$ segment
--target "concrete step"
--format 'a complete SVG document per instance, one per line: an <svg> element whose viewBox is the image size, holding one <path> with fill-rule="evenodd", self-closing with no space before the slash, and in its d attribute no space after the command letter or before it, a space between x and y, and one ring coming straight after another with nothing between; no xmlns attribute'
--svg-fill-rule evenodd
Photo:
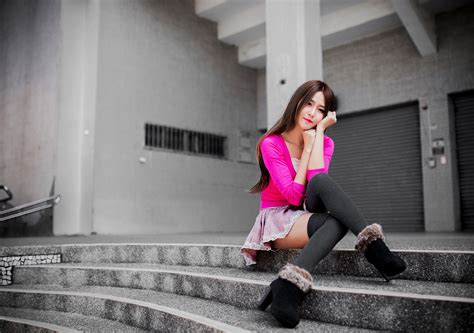
<svg viewBox="0 0 474 333"><path fill-rule="evenodd" d="M79 331L67 328L67 327L30 320L11 317L0 316L0 332L9 332L11 333L16 332L20 332L51 333L57 332L72 333L77 333L81 331Z"/></svg>
<svg viewBox="0 0 474 333"><path fill-rule="evenodd" d="M147 234L105 235L98 234L88 235L59 236L43 237L22 237L2 238L2 246L10 247L15 246L42 245L81 244L161 244L165 243L182 244L228 244L239 246L243 244L248 235L248 230L245 232L211 232ZM425 232L399 233L389 232L385 234L387 245L393 249L428 250L464 250L471 251L474 247L474 234L462 232ZM349 232L336 246L336 248L345 249L353 249L356 241L356 236Z"/></svg>
<svg viewBox="0 0 474 333"><path fill-rule="evenodd" d="M242 332L288 332L288 329L281 327L269 312L244 309L230 305L192 297L146 290L138 290L123 288L100 287L60 288L53 286L24 286L20 288L6 287L0 289L0 297L3 302L7 301L10 306L10 313L30 311L30 307L40 311L45 308L54 308L54 310L67 313L71 312L125 322L129 325L148 330L169 331L193 331ZM372 330L323 323L302 319L300 323L293 331L297 332L372 332ZM157 308L169 310L182 315L177 317L163 316L156 313ZM201 327L193 326L188 322L193 320L200 323ZM92 331L103 332L100 328ZM204 321L208 327L201 326Z"/></svg>
<svg viewBox="0 0 474 333"><path fill-rule="evenodd" d="M470 313L474 313L474 288L473 284L401 280L393 280L388 283L379 278L314 275L314 284L312 293L307 297L302 305L302 316L308 319L341 325L353 326L371 329L405 330L420 329L428 329L436 331L454 328L471 323ZM203 298L249 309L255 309L267 285L277 276L272 272L248 271L236 268L143 264L76 263L72 264L40 265L35 266L15 267L14 274L15 286L44 285L78 288L89 286L118 287L134 289L144 289ZM388 309L388 314L377 310ZM412 320L415 312L418 320ZM368 308L372 316L367 317Z"/></svg>
<svg viewBox="0 0 474 333"><path fill-rule="evenodd" d="M458 251L416 250L407 250L395 249L391 251L398 255L407 262L407 270L398 277L402 279L445 282L453 282L474 283L474 251ZM367 261L363 255L354 250L350 250L339 249L333 251L316 266L313 272L319 274L340 275L370 277L381 277L380 273ZM275 272L287 262L294 262L301 250L283 250L285 251L267 252L261 252L258 258L258 263L256 269Z"/></svg>
<svg viewBox="0 0 474 333"><path fill-rule="evenodd" d="M29 308L16 308L0 307L0 332L63 332L67 333L71 332L129 332L138 333L147 331L114 321L91 316L86 316L80 314L46 310L36 310ZM5 326L2 326L1 320L5 320Z"/></svg>
<svg viewBox="0 0 474 333"><path fill-rule="evenodd" d="M187 265L211 267L225 267L246 268L250 270L269 271L275 272L287 262L292 262L302 250L282 250L267 252L259 252L258 264L252 267L246 267L243 257L240 253L240 246L230 245L195 244L77 244L45 246L17 246L0 248L0 263L13 256L17 256L33 254L61 254L61 263L153 263L173 265ZM408 269L399 277L403 279L448 282L457 282L474 283L474 251L400 250L392 250L402 257L408 264ZM314 268L313 272L319 274L378 277L381 275L366 260L362 255L351 249L338 249L333 251Z"/></svg>
<svg viewBox="0 0 474 333"><path fill-rule="evenodd" d="M183 311L156 303L151 303L144 299L140 300L115 295L108 290L96 293L85 290L57 290L54 286L48 290L40 286L34 290L25 288L17 289L5 287L0 290L0 299L2 304L8 304L9 308L31 309L38 310L49 310L60 312L73 313L110 320L145 330L158 331L205 331L224 332L228 331L239 332L244 331L236 327L189 312Z"/></svg>

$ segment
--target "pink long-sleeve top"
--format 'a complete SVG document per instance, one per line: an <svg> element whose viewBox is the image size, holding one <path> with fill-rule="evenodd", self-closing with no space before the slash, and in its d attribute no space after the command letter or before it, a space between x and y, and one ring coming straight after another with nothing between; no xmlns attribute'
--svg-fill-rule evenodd
<svg viewBox="0 0 474 333"><path fill-rule="evenodd" d="M289 204L299 206L303 203L305 196L306 186L294 181L297 173L292 163L291 156L282 135L273 134L268 136L261 142L260 149L264 163L270 174L270 180L268 185L261 193L260 209L270 207L285 206ZM329 166L334 150L334 141L329 137L324 134L324 168L312 169L308 169L306 177L308 182L315 175L319 173L328 173Z"/></svg>

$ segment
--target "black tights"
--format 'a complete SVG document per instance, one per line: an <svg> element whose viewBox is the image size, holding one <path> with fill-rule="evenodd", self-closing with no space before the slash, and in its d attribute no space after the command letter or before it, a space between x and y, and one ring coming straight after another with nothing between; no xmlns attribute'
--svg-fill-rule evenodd
<svg viewBox="0 0 474 333"><path fill-rule="evenodd" d="M314 267L323 259L346 234L349 229L356 235L368 225L365 219L352 201L334 180L327 174L321 173L314 176L310 181L307 187L306 192L307 196L305 204L308 211L313 213L308 222L307 229L309 240L297 258L294 264L311 272Z"/></svg>

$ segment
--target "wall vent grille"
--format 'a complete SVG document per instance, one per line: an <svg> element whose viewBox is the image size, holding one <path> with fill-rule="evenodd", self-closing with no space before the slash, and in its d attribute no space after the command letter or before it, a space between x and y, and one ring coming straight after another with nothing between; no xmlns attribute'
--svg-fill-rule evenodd
<svg viewBox="0 0 474 333"><path fill-rule="evenodd" d="M145 148L157 148L177 152L221 158L225 158L225 150L226 138L225 136L170 127L168 126L158 125L149 123L145 123Z"/></svg>

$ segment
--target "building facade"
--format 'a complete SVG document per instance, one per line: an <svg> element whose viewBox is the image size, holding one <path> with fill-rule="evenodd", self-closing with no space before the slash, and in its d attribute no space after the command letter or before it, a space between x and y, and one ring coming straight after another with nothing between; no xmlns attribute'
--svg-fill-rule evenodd
<svg viewBox="0 0 474 333"><path fill-rule="evenodd" d="M257 1L254 9L229 1L213 21L201 15L218 12L201 1L57 1L53 0L21 1L0 1L0 65L2 72L0 83L0 180L16 194L13 203L17 205L55 193L60 193L63 201L55 208L53 221L39 232L59 234L129 234L191 232L244 232L249 230L258 211L259 197L246 192L258 180L259 170L254 158L254 148L259 136L283 110L268 101L275 92L269 81L266 51L256 55L254 62L242 56L242 49L251 50L242 32L228 33L248 17L249 31L261 34L261 8L272 3ZM338 98L338 123L326 133L336 142L330 173L347 192L370 222L379 222L392 231L470 231L474 224L470 209L472 202L470 188L474 178L467 165L474 148L467 129L473 120L474 60L474 7L459 1L458 6L432 11L436 39L435 51L427 55L420 54L420 43L387 1L382 1L387 7L376 9L381 13L388 10L386 28L347 40L340 31L329 32L321 28L319 49L304 51L321 58L322 79L332 87ZM322 0L320 17L323 23L335 17L342 22L352 20L343 1L340 8L328 8ZM31 214L22 221L32 229L41 218L40 214ZM437 1L419 1L420 5L436 8ZM298 82L298 76L289 73L288 82ZM359 6L376 5L373 1L360 1ZM255 35L257 46L267 43ZM241 21L234 18L239 11L243 12ZM285 92L295 88L288 83Z"/></svg>

